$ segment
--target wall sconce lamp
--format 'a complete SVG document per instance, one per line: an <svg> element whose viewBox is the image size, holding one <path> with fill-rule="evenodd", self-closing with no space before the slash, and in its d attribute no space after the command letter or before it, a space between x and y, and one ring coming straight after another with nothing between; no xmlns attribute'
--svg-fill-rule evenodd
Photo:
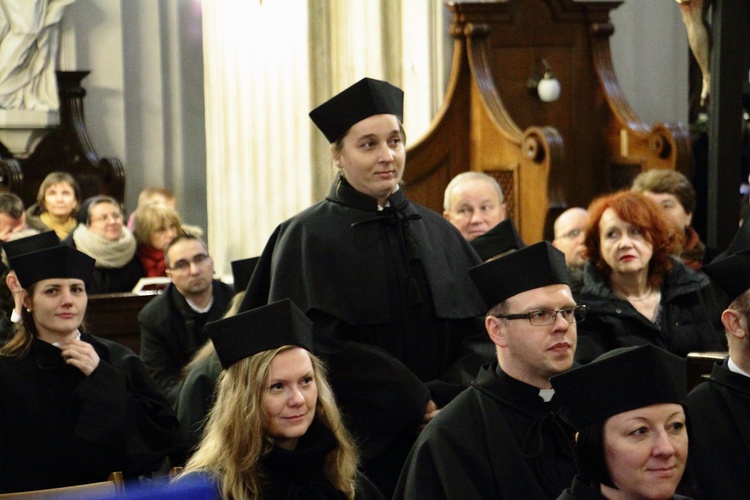
<svg viewBox="0 0 750 500"><path fill-rule="evenodd" d="M527 80L527 87L530 93L538 97L543 102L553 102L559 99L561 88L560 83L554 75L551 67L545 58L541 57L537 62L539 68L543 70L541 77L535 75Z"/></svg>

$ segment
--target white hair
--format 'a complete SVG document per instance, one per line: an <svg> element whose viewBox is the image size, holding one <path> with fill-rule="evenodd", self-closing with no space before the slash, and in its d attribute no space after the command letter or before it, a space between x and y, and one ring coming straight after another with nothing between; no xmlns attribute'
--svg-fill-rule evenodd
<svg viewBox="0 0 750 500"><path fill-rule="evenodd" d="M467 171L457 175L450 181L445 190L444 197L444 210L449 213L450 209L450 200L453 189L463 183L468 181L477 180L484 180L491 184L495 189L499 197L499 203L501 206L504 202L504 195L501 187L495 178L482 172L474 171Z"/></svg>

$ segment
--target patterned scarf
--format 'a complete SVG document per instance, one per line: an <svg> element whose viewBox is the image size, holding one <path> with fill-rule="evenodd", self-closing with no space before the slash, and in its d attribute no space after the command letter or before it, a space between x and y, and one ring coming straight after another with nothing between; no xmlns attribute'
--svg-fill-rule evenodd
<svg viewBox="0 0 750 500"><path fill-rule="evenodd" d="M121 236L117 241L112 241L105 238L90 231L84 224L80 224L75 230L73 234L73 240L78 250L96 259L95 266L101 268L122 268L132 260L136 250L136 242L131 232L127 229L123 227Z"/></svg>

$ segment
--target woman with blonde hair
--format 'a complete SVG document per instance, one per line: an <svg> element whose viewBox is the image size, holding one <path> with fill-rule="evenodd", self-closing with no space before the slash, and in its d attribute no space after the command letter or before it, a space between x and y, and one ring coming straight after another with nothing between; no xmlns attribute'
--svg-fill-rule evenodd
<svg viewBox="0 0 750 500"><path fill-rule="evenodd" d="M27 225L31 228L41 231L53 230L62 241L77 225L76 215L80 206L80 190L78 184L71 174L64 172L52 172L45 177L39 188L37 196L37 203L28 208L26 212Z"/></svg>
<svg viewBox="0 0 750 500"><path fill-rule="evenodd" d="M138 246L137 252L147 277L166 276L166 264L164 260L164 250L175 237L183 233L181 220L177 212L173 209L160 204L149 204L137 209L135 216L135 227L134 232Z"/></svg>
<svg viewBox="0 0 750 500"><path fill-rule="evenodd" d="M198 449L186 465L184 478L199 474L215 482L220 497L230 499L259 498L383 498L376 488L357 472L357 452L344 426L322 364L312 353L312 323L290 300L287 299L205 325L224 369L219 379L216 403L208 418L206 429Z"/></svg>

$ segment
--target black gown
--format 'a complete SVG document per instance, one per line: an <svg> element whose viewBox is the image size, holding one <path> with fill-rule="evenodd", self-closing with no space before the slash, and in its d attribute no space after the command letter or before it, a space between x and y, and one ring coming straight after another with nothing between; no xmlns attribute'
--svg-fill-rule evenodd
<svg viewBox="0 0 750 500"><path fill-rule="evenodd" d="M92 345L101 359L97 367L88 378L79 369L65 364L58 347L34 338L28 355L22 358L0 357L0 491L19 491L50 488L105 480L111 472L120 471L128 478L152 472L174 448L178 433L178 423L169 405L137 356L124 346L83 333L80 339Z"/></svg>
<svg viewBox="0 0 750 500"><path fill-rule="evenodd" d="M430 398L442 407L460 392L475 376L481 364L476 358L476 348L490 343L483 327L484 306L466 271L482 262L457 230L437 213L410 202L400 189L389 197L387 207L379 211L376 199L358 192L339 175L327 198L278 226L263 251L240 309L246 310L288 297L314 321L316 354L322 355L331 370L330 380L349 427L359 442L368 473L373 474L372 460L391 450L396 458L387 458L393 485ZM387 495L388 487L375 480Z"/></svg>
<svg viewBox="0 0 750 500"><path fill-rule="evenodd" d="M725 498L750 498L750 482L747 477L750 472L750 378L728 370L726 359L723 364L715 365L710 378L696 387L688 396L689 451L688 456L687 479L692 479L697 489L696 498L714 499Z"/></svg>
<svg viewBox="0 0 750 500"><path fill-rule="evenodd" d="M546 403L539 395L539 389L514 379L501 371L496 363L483 367L475 383L441 411L426 427L413 447L402 472L394 498L419 498L442 499L462 498L483 499L543 499L556 498L572 482L575 472L575 462L573 452L574 428L564 415L557 397Z"/></svg>

